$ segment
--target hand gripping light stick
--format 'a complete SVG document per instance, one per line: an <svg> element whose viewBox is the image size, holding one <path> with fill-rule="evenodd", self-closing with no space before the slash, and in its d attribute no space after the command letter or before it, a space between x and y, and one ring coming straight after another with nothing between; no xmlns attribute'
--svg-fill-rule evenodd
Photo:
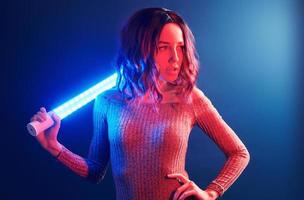
<svg viewBox="0 0 304 200"><path fill-rule="evenodd" d="M54 123L53 119L51 118L50 113L53 112L58 115L61 119L63 119L74 112L94 99L100 94L105 91L115 86L116 84L117 74L115 73L109 77L93 86L87 90L66 102L48 113L47 118L44 122L34 121L27 124L27 129L32 136L36 136L41 132L47 129L53 125Z"/></svg>

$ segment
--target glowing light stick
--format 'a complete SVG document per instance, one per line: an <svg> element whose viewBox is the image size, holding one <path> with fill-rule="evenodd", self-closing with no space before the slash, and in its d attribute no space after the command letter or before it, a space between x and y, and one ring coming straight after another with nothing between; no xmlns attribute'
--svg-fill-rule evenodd
<svg viewBox="0 0 304 200"><path fill-rule="evenodd" d="M50 115L50 112L54 112L56 114L62 119L63 119L88 103L94 99L100 94L105 91L115 86L116 84L117 74L115 73L109 77L93 86L87 90L73 98L51 111L47 113L47 118L44 122L34 121L27 124L27 129L31 135L36 136L41 132L47 129L52 126L54 122Z"/></svg>

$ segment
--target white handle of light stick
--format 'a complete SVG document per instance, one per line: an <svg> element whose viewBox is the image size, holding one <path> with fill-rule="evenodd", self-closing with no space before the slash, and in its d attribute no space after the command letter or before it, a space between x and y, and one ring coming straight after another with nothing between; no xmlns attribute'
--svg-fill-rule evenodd
<svg viewBox="0 0 304 200"><path fill-rule="evenodd" d="M33 136L37 136L38 134L51 127L54 123L54 121L51 116L51 112L48 112L46 116L47 117L45 121L42 122L36 121L31 122L27 124L27 129L29 133Z"/></svg>

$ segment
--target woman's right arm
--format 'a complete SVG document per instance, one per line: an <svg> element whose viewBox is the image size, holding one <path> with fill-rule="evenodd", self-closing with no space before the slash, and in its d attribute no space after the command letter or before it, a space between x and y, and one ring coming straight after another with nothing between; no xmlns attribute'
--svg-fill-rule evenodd
<svg viewBox="0 0 304 200"><path fill-rule="evenodd" d="M97 183L102 180L106 172L108 166L109 160L109 144L107 134L107 130L106 115L104 111L106 105L104 100L102 103L102 97L97 97L94 104L93 120L94 128L94 132L90 147L88 158L84 158L72 152L58 142L57 138L60 127L60 118L54 113L51 114L51 116L55 122L54 126L41 133L36 137L38 142L40 143L42 147L55 157L63 164L78 175L82 177L86 178L93 182ZM46 118L46 112L45 108L41 108L37 114L32 117L31 121L37 120L38 121L44 121Z"/></svg>
<svg viewBox="0 0 304 200"><path fill-rule="evenodd" d="M53 126L46 130L38 134L36 137L37 140L43 148L56 158L59 155L62 150L62 145L58 142L57 138L60 127L61 122L60 118L54 113L50 114L55 123ZM41 106L40 111L38 111L31 119L31 121L35 121L44 122L47 118L47 112L45 108Z"/></svg>

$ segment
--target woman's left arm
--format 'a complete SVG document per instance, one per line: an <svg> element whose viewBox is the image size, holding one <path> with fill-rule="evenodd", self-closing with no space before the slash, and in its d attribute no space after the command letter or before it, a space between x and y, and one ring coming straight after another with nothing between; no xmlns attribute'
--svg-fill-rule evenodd
<svg viewBox="0 0 304 200"><path fill-rule="evenodd" d="M247 149L243 143L236 134L227 124L222 118L210 101L203 93L202 91L195 87L193 98L193 107L196 118L197 123L225 154L227 159L224 165L220 171L217 177L207 186L207 190L213 190L219 193L220 196L232 185L244 170L248 164L250 159L250 155Z"/></svg>
<svg viewBox="0 0 304 200"><path fill-rule="evenodd" d="M243 171L248 164L249 163L250 155L247 149L243 143L231 128L226 123L214 107L209 99L204 95L202 91L195 87L192 95L193 109L197 123L225 154L227 159L224 165L215 179L209 184L205 190L200 189L197 185L182 174L177 173L166 175L170 178L175 178L182 185L176 190L173 200L183 200L191 196L199 200L214 200L223 195L224 192L233 184Z"/></svg>

